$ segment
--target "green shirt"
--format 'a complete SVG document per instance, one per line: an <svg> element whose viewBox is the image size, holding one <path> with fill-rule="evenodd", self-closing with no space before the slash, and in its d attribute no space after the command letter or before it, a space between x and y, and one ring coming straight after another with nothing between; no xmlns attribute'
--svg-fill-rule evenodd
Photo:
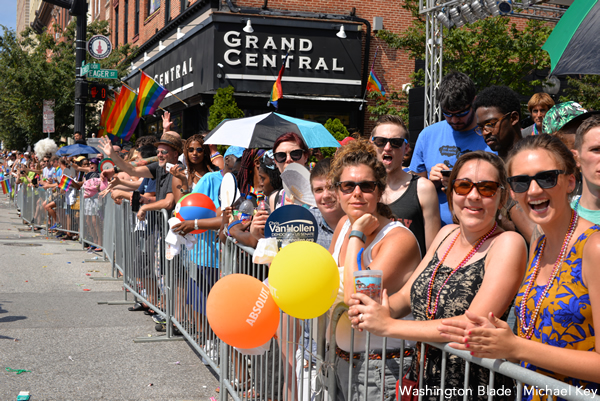
<svg viewBox="0 0 600 401"><path fill-rule="evenodd" d="M585 208L579 204L580 196L577 196L572 199L571 203L571 207L583 218L597 225L600 225L600 210L593 210Z"/></svg>

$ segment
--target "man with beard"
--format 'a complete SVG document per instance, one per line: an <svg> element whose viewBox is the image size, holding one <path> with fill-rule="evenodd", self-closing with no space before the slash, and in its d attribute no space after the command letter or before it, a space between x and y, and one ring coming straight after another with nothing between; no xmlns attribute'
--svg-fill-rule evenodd
<svg viewBox="0 0 600 401"><path fill-rule="evenodd" d="M419 244L421 254L423 257L440 228L440 218L437 194L432 182L419 176L405 172L402 167L403 160L409 146L408 141L408 132L401 118L394 115L385 115L380 117L372 131L370 140L376 146L378 158L383 164L387 172L386 188L381 201L388 205L397 219L413 232Z"/></svg>
<svg viewBox="0 0 600 401"><path fill-rule="evenodd" d="M520 103L517 93L505 86L491 86L481 91L475 100L473 106L476 116L477 124L475 131L484 138L486 144L504 160L515 144L523 138L520 130L521 120ZM520 233L529 244L535 226L515 200L509 199L506 205L506 215L501 216L500 226L506 230L516 231Z"/></svg>
<svg viewBox="0 0 600 401"><path fill-rule="evenodd" d="M474 83L467 75L457 72L451 72L442 79L439 90L440 104L445 120L429 126L420 133L416 143L410 166L410 170L424 177L428 177L434 184L437 190L442 225L452 224L452 216L449 210L445 190L448 183L442 172L444 170L451 170L458 158L463 154L477 150L491 151L482 137L477 134L474 129L476 125L475 114L472 105L476 95L476 89Z"/></svg>

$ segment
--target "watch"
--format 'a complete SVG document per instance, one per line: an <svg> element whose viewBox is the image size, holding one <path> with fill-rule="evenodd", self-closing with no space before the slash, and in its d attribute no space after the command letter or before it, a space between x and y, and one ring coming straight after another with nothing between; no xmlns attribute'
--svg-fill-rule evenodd
<svg viewBox="0 0 600 401"><path fill-rule="evenodd" d="M352 230L349 235L349 238L356 237L362 241L364 243L366 243L366 236L363 232L356 230Z"/></svg>
<svg viewBox="0 0 600 401"><path fill-rule="evenodd" d="M198 230L199 229L198 224L198 219L195 219L194 221L195 225L194 226L195 230Z"/></svg>

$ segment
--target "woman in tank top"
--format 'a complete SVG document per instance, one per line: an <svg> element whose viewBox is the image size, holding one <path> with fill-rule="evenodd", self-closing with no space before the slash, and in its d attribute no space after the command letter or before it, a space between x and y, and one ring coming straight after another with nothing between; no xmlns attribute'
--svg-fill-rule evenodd
<svg viewBox="0 0 600 401"><path fill-rule="evenodd" d="M361 248L365 248L362 258L362 268L383 271L383 287L391 293L398 291L410 276L420 261L420 250L414 234L399 222L392 221L393 216L388 207L380 201L386 186L386 176L385 167L378 159L374 146L365 140L354 140L340 149L333 160L329 179L334 185L341 206L346 215L340 221L333 236L330 250L339 267L341 285L337 300L333 306L342 301L347 303L354 292L354 283L353 272L358 270L357 257ZM366 372L361 371L365 366L356 361L352 379L348 377L347 353L350 349L350 322L344 314L339 320L336 331L337 354L336 369L339 384L338 389L345 399L349 381L356 387L354 391L369 399L376 396L371 391L379 392L382 388L362 388L363 382L355 379ZM386 355L386 377L397 379L400 374L399 355ZM365 338L355 337L354 349L356 356L365 351ZM369 354L377 352L381 355L381 340L371 336ZM382 360L369 360L369 375L379 376L377 363ZM388 380L384 389L387 399L395 394L394 384ZM400 348L388 342L387 352Z"/></svg>
<svg viewBox="0 0 600 401"><path fill-rule="evenodd" d="M384 293L382 305L361 294L353 294L350 311L353 327L379 335L416 341L439 342L445 341L438 330L442 318L452 318L459 321L467 321L465 314L467 310L485 314L492 312L497 316L507 316L512 302L522 281L526 259L526 246L522 237L514 232L504 232L497 224L496 220L508 194L505 168L502 160L495 155L481 151L466 154L459 158L451 174L447 193L450 209L459 224L447 225L441 229L424 259L402 289L389 297ZM435 391L441 388L441 350L430 346L426 352L423 379L426 389ZM444 388L462 388L465 378L464 360L448 354ZM478 386L486 386L490 372L472 365L469 373L470 399L487 399L487 395L478 397ZM512 383L500 375L496 375L495 386L512 388ZM419 371L418 363L413 363L409 378L415 380ZM410 312L414 313L414 321L396 320ZM438 399L439 395L427 396L422 399Z"/></svg>
<svg viewBox="0 0 600 401"><path fill-rule="evenodd" d="M571 153L557 138L547 135L529 136L517 144L509 156L508 167L513 196L534 223L538 224L544 233L533 245L524 281L515 302L519 333L515 336L509 326L490 313L476 313L468 316L473 324L483 327L478 329L470 328L466 321L444 321L443 331L445 339L457 342L452 347L467 350L477 357L504 358L520 363L524 367L592 392L600 388L600 350L595 344L594 322L600 321L600 270L597 265L600 258L600 227L580 217L569 206L569 194L574 192L576 164ZM529 388L524 390L523 399L530 400L546 399L544 392Z"/></svg>

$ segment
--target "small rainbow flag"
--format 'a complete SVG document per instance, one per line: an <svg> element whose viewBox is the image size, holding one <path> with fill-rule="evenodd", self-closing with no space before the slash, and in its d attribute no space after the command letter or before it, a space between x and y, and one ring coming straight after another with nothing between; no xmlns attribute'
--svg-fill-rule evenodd
<svg viewBox="0 0 600 401"><path fill-rule="evenodd" d="M65 191L67 191L71 186L73 182L73 179L63 174L63 175L59 184L59 188Z"/></svg>
<svg viewBox="0 0 600 401"><path fill-rule="evenodd" d="M270 98L268 104L272 104L277 111L278 108L278 100L283 97L282 86L281 84L282 76L284 72L287 58L289 54L288 52L283 60L283 62L279 72L276 80L273 86Z"/></svg>
<svg viewBox="0 0 600 401"><path fill-rule="evenodd" d="M153 79L143 72L141 72L140 85L139 84L138 96L136 104L138 118L145 115L149 115L154 113L166 95L169 91L154 81Z"/></svg>
<svg viewBox="0 0 600 401"><path fill-rule="evenodd" d="M131 137L139 121L136 109L136 102L137 96L134 92L123 86L117 98L106 128L107 132L126 141Z"/></svg>
<svg viewBox="0 0 600 401"><path fill-rule="evenodd" d="M102 113L100 119L98 137L106 136L107 132L107 126L110 116L115 105L115 100L111 98L107 98L104 103Z"/></svg>
<svg viewBox="0 0 600 401"><path fill-rule="evenodd" d="M374 71L371 69L367 83L366 87L367 91L374 91L378 93L382 96L385 96L385 91L380 81L377 77Z"/></svg>
<svg viewBox="0 0 600 401"><path fill-rule="evenodd" d="M0 182L0 187L1 185L2 189L3 194L6 194L11 192L10 182L8 180L4 180Z"/></svg>

